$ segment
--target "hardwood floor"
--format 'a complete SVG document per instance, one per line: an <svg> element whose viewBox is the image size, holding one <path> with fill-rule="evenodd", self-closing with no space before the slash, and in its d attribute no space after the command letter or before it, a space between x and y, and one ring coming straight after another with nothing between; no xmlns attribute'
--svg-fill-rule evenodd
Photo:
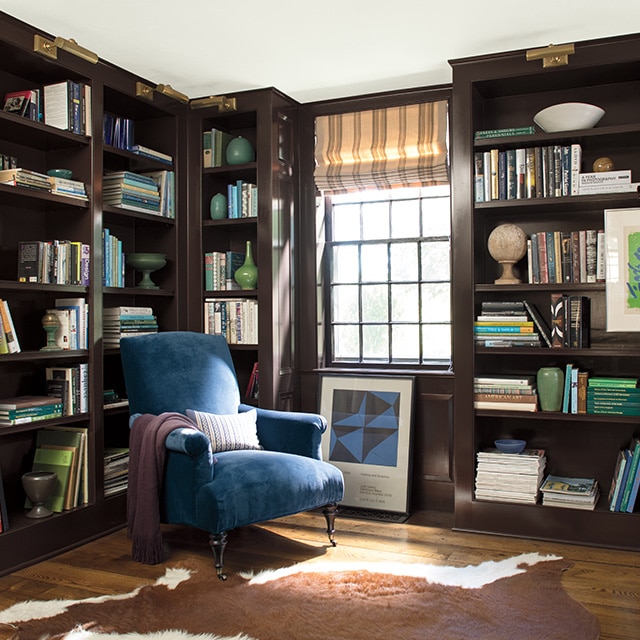
<svg viewBox="0 0 640 640"><path fill-rule="evenodd" d="M281 567L329 553L333 559L355 560L359 559L398 560L462 566L534 551L560 555L574 564L563 576L563 584L569 594L597 617L601 628L601 640L638 640L640 636L640 553L451 531L451 514L439 512L419 512L403 524L339 517L337 523L338 546L334 549L328 548L323 517L317 513L301 514L230 532L224 567L229 571ZM0 611L16 602L28 599L80 598L101 594L120 593L154 580L164 572L164 565L143 565L130 561L130 544L125 531L121 530L51 559L0 578ZM164 526L163 531L167 560L173 561L196 554L212 558L205 533L180 527ZM9 638L11 633L0 629L0 638ZM212 580L216 576L212 561Z"/></svg>

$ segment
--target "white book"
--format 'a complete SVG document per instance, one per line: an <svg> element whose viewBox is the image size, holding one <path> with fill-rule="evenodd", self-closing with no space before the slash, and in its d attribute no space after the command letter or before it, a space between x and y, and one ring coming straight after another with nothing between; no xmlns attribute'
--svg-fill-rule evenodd
<svg viewBox="0 0 640 640"><path fill-rule="evenodd" d="M69 89L69 84L66 80L61 82L44 86L44 121L47 125L66 130L70 130Z"/></svg>
<svg viewBox="0 0 640 640"><path fill-rule="evenodd" d="M631 170L619 170L617 171L589 172L579 174L579 186L589 185L618 184L631 183Z"/></svg>
<svg viewBox="0 0 640 640"><path fill-rule="evenodd" d="M630 183L608 183L581 185L579 186L578 195L590 195L606 193L621 193L638 192L638 188L640 187L640 182L636 182Z"/></svg>

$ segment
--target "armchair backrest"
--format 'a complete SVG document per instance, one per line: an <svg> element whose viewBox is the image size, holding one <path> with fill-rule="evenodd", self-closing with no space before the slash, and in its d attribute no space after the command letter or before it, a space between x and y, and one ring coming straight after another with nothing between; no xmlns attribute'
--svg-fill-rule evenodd
<svg viewBox="0 0 640 640"><path fill-rule="evenodd" d="M178 331L124 338L119 342L130 413L149 413L157 415L164 412L175 412L184 413L188 408L219 414L236 414L240 403L240 395L235 371L228 346L223 336Z"/></svg>

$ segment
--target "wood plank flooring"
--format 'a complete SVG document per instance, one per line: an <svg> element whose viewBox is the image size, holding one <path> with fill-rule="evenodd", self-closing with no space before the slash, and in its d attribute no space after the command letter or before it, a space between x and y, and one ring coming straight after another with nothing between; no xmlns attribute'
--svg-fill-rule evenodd
<svg viewBox="0 0 640 640"><path fill-rule="evenodd" d="M403 524L342 517L337 520L337 548L329 548L324 530L324 518L318 513L301 514L230 532L224 567L229 572L246 569L277 568L324 555L337 560L377 559L463 566L534 551L562 556L574 564L563 576L563 585L571 596L580 602L597 617L601 628L601 640L640 640L640 553L451 531L451 514L439 512L419 512ZM25 599L80 598L102 594L121 593L153 581L164 572L164 565L141 565L130 560L130 544L122 530L0 579L0 610ZM163 526L165 558L171 561L197 554L212 559L212 580L216 573L205 533L181 527ZM0 638L10 638L9 631L0 629Z"/></svg>

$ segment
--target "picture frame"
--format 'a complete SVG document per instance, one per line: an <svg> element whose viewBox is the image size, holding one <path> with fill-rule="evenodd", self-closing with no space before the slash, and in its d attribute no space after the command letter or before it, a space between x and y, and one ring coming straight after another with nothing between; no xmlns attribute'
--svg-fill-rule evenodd
<svg viewBox="0 0 640 640"><path fill-rule="evenodd" d="M608 209L604 211L605 229L606 328L607 332L640 332L640 208L627 208L625 209Z"/></svg>
<svg viewBox="0 0 640 640"><path fill-rule="evenodd" d="M400 375L394 376L346 375L323 374L320 380L320 414L326 418L328 427L322 438L323 459L337 466L343 473L345 480L345 496L341 504L348 507L406 514L409 510L414 377Z"/></svg>

